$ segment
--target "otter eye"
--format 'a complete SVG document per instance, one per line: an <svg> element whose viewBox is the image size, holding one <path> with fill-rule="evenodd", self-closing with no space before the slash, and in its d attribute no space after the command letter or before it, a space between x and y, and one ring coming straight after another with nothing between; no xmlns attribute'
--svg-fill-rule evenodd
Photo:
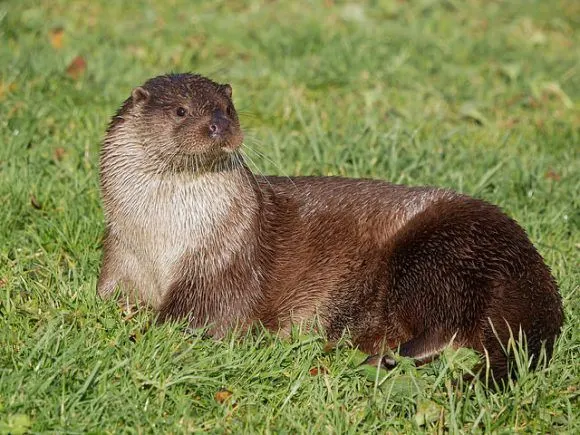
<svg viewBox="0 0 580 435"><path fill-rule="evenodd" d="M176 114L177 116L181 117L185 116L187 112L185 108L181 107L179 107L178 109L177 107Z"/></svg>

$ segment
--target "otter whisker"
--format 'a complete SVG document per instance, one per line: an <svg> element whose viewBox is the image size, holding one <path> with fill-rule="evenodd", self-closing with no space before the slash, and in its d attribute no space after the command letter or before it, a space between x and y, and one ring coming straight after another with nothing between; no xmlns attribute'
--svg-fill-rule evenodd
<svg viewBox="0 0 580 435"><path fill-rule="evenodd" d="M257 150L253 148L246 144L244 144L244 148L258 155L258 157L268 160L271 163L280 171L281 175L285 178L297 189L296 185L290 176L288 176L276 162Z"/></svg>
<svg viewBox="0 0 580 435"><path fill-rule="evenodd" d="M258 167L249 154L248 155L247 153L243 155L248 159L248 161L254 168L260 177L260 179L266 181L266 182L272 190L274 188L273 187L269 180L267 176L266 176L260 171ZM256 182L259 186L259 183L253 171L250 171Z"/></svg>
<svg viewBox="0 0 580 435"><path fill-rule="evenodd" d="M263 194L264 193L262 187L261 183L258 181L254 173L250 170L246 170L242 171L246 179L251 186L252 182L250 179L250 175L252 177L254 185L258 190L259 192ZM246 168L245 163L243 158L242 153L236 153L236 158L241 166Z"/></svg>
<svg viewBox="0 0 580 435"><path fill-rule="evenodd" d="M234 157L239 165L243 168L247 168L247 167L240 153L235 153ZM251 171L247 170L243 170L241 171L248 182L251 183L248 173L249 171L251 175ZM259 190L260 188L259 184L257 181L254 176L254 181L255 183Z"/></svg>

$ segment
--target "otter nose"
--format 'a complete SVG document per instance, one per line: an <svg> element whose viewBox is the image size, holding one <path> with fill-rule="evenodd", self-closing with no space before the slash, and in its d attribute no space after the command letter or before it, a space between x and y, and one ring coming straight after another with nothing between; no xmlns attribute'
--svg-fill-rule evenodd
<svg viewBox="0 0 580 435"><path fill-rule="evenodd" d="M214 111L209 127L209 131L210 137L214 138L222 135L228 131L230 126L230 119L219 109Z"/></svg>

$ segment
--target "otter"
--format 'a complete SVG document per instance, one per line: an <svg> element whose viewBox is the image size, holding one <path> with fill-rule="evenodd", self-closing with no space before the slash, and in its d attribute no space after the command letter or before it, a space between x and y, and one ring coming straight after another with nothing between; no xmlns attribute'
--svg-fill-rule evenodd
<svg viewBox="0 0 580 435"><path fill-rule="evenodd" d="M509 340L524 337L532 366L538 363L543 345L549 357L563 322L561 298L552 274L522 228L496 206L443 188L403 186L377 180L330 177L294 177L260 176L250 172L239 151L244 137L232 99L232 87L195 74L171 74L153 78L134 90L111 120L102 148L100 163L101 187L106 223L103 260L97 291L103 297L120 294L155 309L160 320L185 319L191 327L207 327L216 338L235 328L246 328L258 322L275 331L288 331L293 324L317 318L329 340L337 340L347 330L354 345L370 355L368 361L388 368L396 364L391 356L384 356L384 349L393 349L421 364L434 359L446 346L469 347L485 355L494 379L501 380L513 375L508 348Z"/></svg>

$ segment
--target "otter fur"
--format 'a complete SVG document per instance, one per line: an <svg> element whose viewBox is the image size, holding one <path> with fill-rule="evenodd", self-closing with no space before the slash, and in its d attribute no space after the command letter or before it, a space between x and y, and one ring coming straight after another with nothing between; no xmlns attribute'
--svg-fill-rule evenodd
<svg viewBox="0 0 580 435"><path fill-rule="evenodd" d="M510 336L517 340L522 331L533 366L537 363L543 345L550 356L563 322L561 299L551 272L520 226L494 205L443 188L398 186L384 181L333 177L280 177L255 175L247 168L239 150L244 138L232 99L232 88L194 74L174 74L154 78L134 90L111 121L101 152L101 187L106 220L103 261L97 292L105 298L119 290L123 294L156 310L160 319L186 319L192 327L208 326L217 338L233 327L245 328L257 321L274 330L288 331L292 324L317 318L331 341L348 331L354 344L371 356L369 360L390 367L395 361L381 355L387 347L420 363L432 360L447 345L470 347L486 355L495 380L509 376L510 358L506 350Z"/></svg>

